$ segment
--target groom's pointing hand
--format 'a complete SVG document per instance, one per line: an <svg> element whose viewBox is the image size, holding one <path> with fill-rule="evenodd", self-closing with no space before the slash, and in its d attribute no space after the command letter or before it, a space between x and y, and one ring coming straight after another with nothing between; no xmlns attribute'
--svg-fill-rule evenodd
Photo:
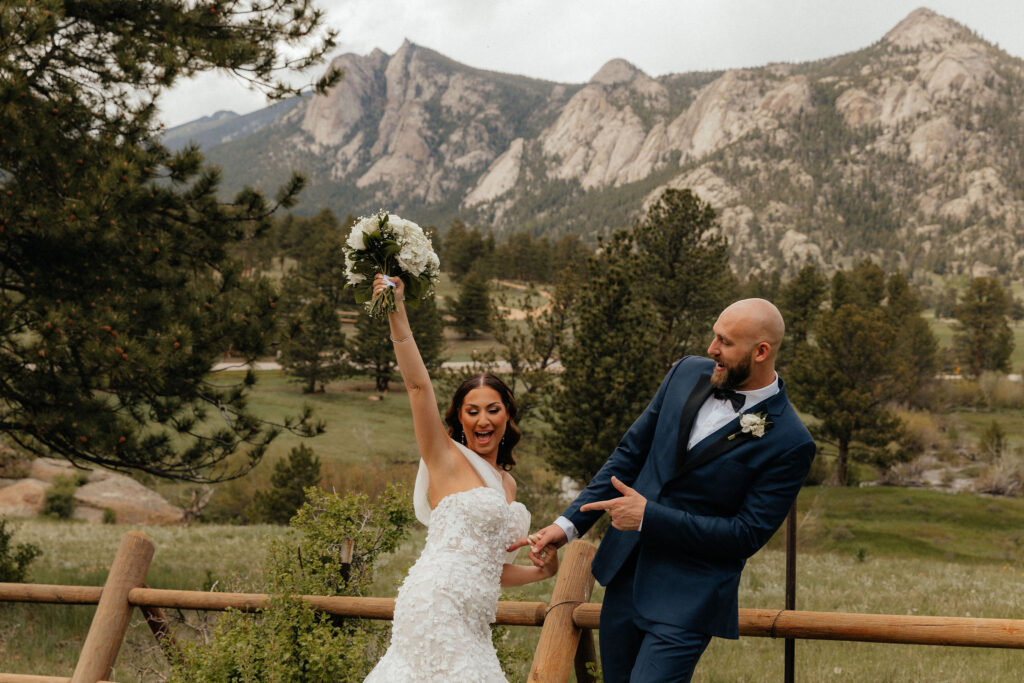
<svg viewBox="0 0 1024 683"><path fill-rule="evenodd" d="M580 507L580 511L591 511L596 510L607 511L611 517L613 527L623 531L633 531L639 529L642 521L647 501L645 497L613 476L611 480L612 485L621 493L621 497L608 500L588 503Z"/></svg>

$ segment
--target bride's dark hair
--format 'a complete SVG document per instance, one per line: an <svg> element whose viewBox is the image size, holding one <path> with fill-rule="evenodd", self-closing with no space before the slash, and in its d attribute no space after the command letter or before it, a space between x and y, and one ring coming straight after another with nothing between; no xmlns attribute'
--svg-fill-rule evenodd
<svg viewBox="0 0 1024 683"><path fill-rule="evenodd" d="M469 377L456 389L444 418L449 436L460 443L465 443L465 435L459 416L466 394L473 389L484 386L494 389L500 396L509 418L503 438L498 448L497 465L508 472L516 464L512 452L522 435L517 425L518 408L511 390L502 380L490 373L481 373Z"/></svg>

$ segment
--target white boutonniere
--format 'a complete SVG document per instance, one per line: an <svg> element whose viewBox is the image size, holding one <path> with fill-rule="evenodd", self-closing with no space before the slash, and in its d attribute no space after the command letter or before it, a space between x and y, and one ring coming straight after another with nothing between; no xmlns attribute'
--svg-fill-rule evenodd
<svg viewBox="0 0 1024 683"><path fill-rule="evenodd" d="M759 413L753 413L741 414L740 420L741 433L748 433L758 438L763 437L768 426L772 424L767 418L767 415L764 411ZM728 437L729 441L735 438L738 434L733 434Z"/></svg>

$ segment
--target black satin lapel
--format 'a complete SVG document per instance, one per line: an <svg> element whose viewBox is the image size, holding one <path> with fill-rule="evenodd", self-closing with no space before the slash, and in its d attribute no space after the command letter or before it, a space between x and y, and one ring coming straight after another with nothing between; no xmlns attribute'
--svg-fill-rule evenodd
<svg viewBox="0 0 1024 683"><path fill-rule="evenodd" d="M697 453L678 468L675 474L676 477L683 476L693 470L719 457L739 445L754 438L750 433L735 433L735 437L731 439L726 435Z"/></svg>
<svg viewBox="0 0 1024 683"><path fill-rule="evenodd" d="M677 440L676 459L676 470L678 470L687 455L689 437L697 414L700 408L711 394L712 390L710 379L711 374L702 374L697 380L685 404L681 413Z"/></svg>

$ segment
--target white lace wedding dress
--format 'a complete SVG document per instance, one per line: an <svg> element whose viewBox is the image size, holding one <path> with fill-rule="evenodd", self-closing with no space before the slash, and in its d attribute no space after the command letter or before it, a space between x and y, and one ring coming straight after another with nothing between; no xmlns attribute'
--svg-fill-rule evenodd
<svg viewBox="0 0 1024 683"><path fill-rule="evenodd" d="M396 601L390 647L368 677L366 683L392 683L405 681L506 682L490 639L490 625L494 620L499 597L502 565L511 562L515 554L506 553L507 545L529 533L530 514L520 502L507 503L500 474L474 452L455 442L486 485L447 496L431 511L427 495L428 474L421 460L414 496L417 517L429 527L425 547L400 588Z"/></svg>

